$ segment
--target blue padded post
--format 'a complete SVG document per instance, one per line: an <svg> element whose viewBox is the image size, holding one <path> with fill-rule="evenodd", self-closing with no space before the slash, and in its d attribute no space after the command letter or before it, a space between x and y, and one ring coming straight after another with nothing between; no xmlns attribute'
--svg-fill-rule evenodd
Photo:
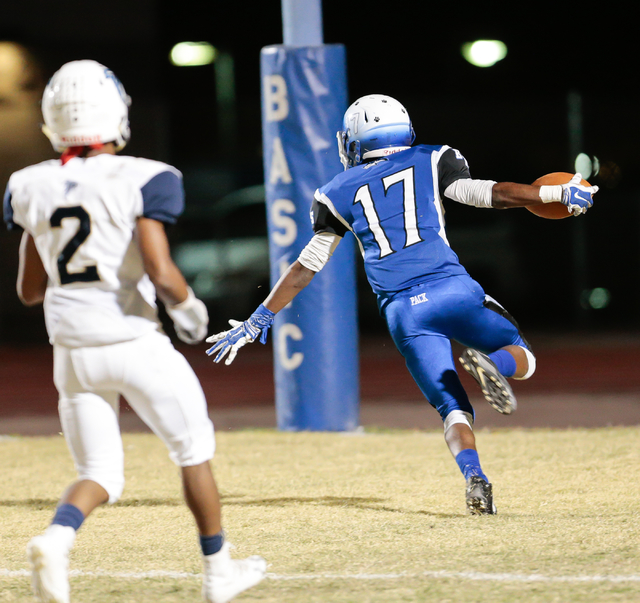
<svg viewBox="0 0 640 603"><path fill-rule="evenodd" d="M271 282L273 286L313 235L310 212L314 191L343 169L337 151L336 132L342 128L342 118L347 106L345 51L343 45L326 45L302 47L276 45L263 48L261 53L262 109L264 165L270 248ZM359 374L355 250L355 240L349 233L338 247L333 257L305 290L277 315L273 330L277 423L280 430L347 431L357 429L359 422Z"/></svg>

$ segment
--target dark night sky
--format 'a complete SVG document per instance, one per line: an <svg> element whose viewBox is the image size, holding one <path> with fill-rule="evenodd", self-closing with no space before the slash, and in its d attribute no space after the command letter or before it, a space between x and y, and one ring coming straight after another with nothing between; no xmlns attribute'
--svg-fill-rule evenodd
<svg viewBox="0 0 640 603"><path fill-rule="evenodd" d="M616 1L587 9L539 3L523 4L487 2L381 2L348 3L325 0L323 10L325 42L346 45L349 95L352 99L367 93L387 93L403 102L412 116L419 143L450 144L465 154L475 178L530 182L546 172L573 170L568 141L567 94L581 95L584 150L620 167L623 177L615 188L603 187L583 227L588 256L587 287L604 286L613 291L612 306L595 317L597 324L624 324L639 292L631 275L640 270L638 190L635 181L640 131L636 93L638 76L634 21ZM187 174L218 165L234 173L243 186L262 182L259 58L262 47L283 42L280 1L218 2L147 0L97 2L26 0L3 8L0 37L13 37L33 47L47 77L63 62L78 58L94 58L114 69L133 98L131 114L133 137L127 152L171 161ZM540 319L566 324L554 305L569 294L574 273L572 251L577 234L571 219L550 224L523 211L484 212L448 206L449 233L460 241L457 250L463 262L473 262L476 250L506 233L511 247L495 260L499 270L511 271L508 288L493 278L496 296L509 307L527 312L534 306ZM210 42L231 53L235 60L238 121L237 151L232 154L218 146L212 67L177 69L166 60L173 43L187 39ZM501 38L510 49L507 58L491 69L478 69L466 63L458 52L462 43L479 38Z"/></svg>
<svg viewBox="0 0 640 603"><path fill-rule="evenodd" d="M425 3L413 2L392 3L373 0L353 5L324 1L323 12L325 42L346 45L349 94L352 99L369 92L385 93L399 98L411 112L419 142L446 143L459 148L467 156L476 177L504 179L530 178L554 169L567 169L566 126L566 94L573 89L583 95L585 144L619 162L637 154L638 124L635 95L638 76L632 56L634 34L629 16L616 9L616 2L589 12L536 3L530 9L494 2ZM234 55L242 158L251 162L260 148L259 54L262 47L283 42L280 1L212 2L149 0L90 3L68 0L57 3L29 0L4 9L0 33L15 33L39 50L47 76L64 61L80 57L95 58L114 69L133 98L132 121L136 119L136 104L144 107L148 99L163 107L169 124L164 150L174 161L208 159L218 153L208 141L215 137L214 85L210 67L176 69L165 60L173 43L183 40L208 40ZM491 69L478 69L466 63L459 54L461 43L482 37L504 39L510 51L506 59Z"/></svg>

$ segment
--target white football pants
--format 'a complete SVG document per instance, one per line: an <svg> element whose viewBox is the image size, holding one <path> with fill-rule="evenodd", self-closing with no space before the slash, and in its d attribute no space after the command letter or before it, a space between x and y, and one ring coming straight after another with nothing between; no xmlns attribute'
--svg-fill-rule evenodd
<svg viewBox="0 0 640 603"><path fill-rule="evenodd" d="M186 359L174 348L167 335L154 331L134 340L110 345L78 348L69 348L54 344L54 381L59 393L59 413L63 431L77 469L79 478L98 482L109 494L109 503L117 502L124 488L124 457L118 418L120 394L124 397L135 412L166 445L171 459L179 466L197 465L211 459L215 450L214 429L208 415L205 397L198 379Z"/></svg>

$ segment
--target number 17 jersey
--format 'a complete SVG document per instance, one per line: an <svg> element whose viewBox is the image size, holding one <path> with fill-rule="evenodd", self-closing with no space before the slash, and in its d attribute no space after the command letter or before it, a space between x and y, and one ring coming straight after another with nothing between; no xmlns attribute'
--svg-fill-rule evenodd
<svg viewBox="0 0 640 603"><path fill-rule="evenodd" d="M365 272L372 288L380 299L421 283L453 275L467 275L466 271L449 245L446 235L442 195L447 186L459 178L470 178L467 163L459 152L446 146L419 145L376 160L350 168L316 191L312 213L315 232L333 232L342 236L348 230L352 231L359 243L364 258Z"/></svg>

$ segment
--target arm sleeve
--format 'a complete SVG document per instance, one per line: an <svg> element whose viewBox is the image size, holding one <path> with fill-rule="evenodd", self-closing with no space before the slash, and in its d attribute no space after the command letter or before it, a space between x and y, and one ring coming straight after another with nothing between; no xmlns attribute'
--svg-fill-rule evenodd
<svg viewBox="0 0 640 603"><path fill-rule="evenodd" d="M321 233L329 233L337 235L339 237L343 237L349 229L337 218L336 218L327 206L314 198L311 210L311 217L313 229L316 234Z"/></svg>
<svg viewBox="0 0 640 603"><path fill-rule="evenodd" d="M304 267L317 273L326 265L342 238L338 235L326 232L322 232L315 235L299 255L298 260Z"/></svg>
<svg viewBox="0 0 640 603"><path fill-rule="evenodd" d="M450 147L443 153L438 162L437 171L438 169L438 185L441 199L445 196L445 192L450 185L457 180L462 179L470 179L471 177L467 161L459 151Z"/></svg>
<svg viewBox="0 0 640 603"><path fill-rule="evenodd" d="M489 208L493 207L492 202L492 192L493 186L497 183L494 181L490 181L467 179L458 179L450 184L445 191L445 196L453 200L461 203L478 207Z"/></svg>
<svg viewBox="0 0 640 603"><path fill-rule="evenodd" d="M143 217L150 218L168 224L175 224L178 218L184 210L184 190L182 180L176 173L169 171L164 171L151 178L141 189L143 200Z"/></svg>

